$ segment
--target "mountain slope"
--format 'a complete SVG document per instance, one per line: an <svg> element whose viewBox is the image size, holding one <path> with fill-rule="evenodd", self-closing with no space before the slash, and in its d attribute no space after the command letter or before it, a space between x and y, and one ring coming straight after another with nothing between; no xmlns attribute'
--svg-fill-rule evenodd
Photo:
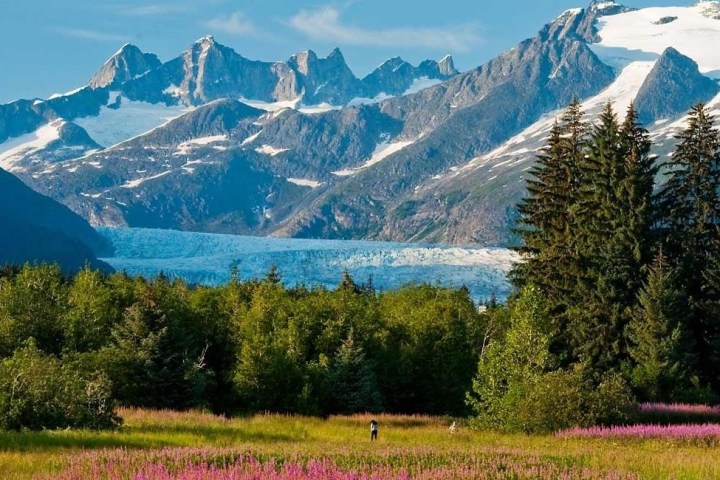
<svg viewBox="0 0 720 480"><path fill-rule="evenodd" d="M538 34L476 69L458 74L450 57L413 66L398 57L388 60L362 80L352 75L339 49L322 58L308 50L282 62L255 62L205 36L179 56L141 74L147 65L104 69L105 87L86 88L55 98L0 106L0 163L38 190L62 202L94 224L171 228L240 234L426 241L503 245L514 242L509 229L515 218L514 204L523 196L526 176L555 119L575 97L591 117L611 101L622 116L629 103L635 102L648 125L661 157L670 153L687 108L695 101L707 101L715 111L720 111L716 76L720 76L720 59L706 47L720 41L720 1L705 1L693 6L632 9L614 2L593 0L587 8L567 10L542 28Z"/></svg>
<svg viewBox="0 0 720 480"><path fill-rule="evenodd" d="M86 262L95 267L109 270L108 266L97 260L96 254L107 254L110 247L104 239L81 218L73 213L66 207L33 191L12 175L0 169L0 246L0 264L21 264L27 262L43 261L60 263L66 271L70 272L81 268Z"/></svg>

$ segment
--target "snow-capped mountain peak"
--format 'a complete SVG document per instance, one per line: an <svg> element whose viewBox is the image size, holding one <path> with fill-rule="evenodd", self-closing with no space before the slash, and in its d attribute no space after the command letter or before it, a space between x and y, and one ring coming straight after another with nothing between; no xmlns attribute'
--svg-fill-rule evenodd
<svg viewBox="0 0 720 480"><path fill-rule="evenodd" d="M198 39L197 43L215 43L215 39L213 35L206 35Z"/></svg>
<svg viewBox="0 0 720 480"><path fill-rule="evenodd" d="M458 73L455 67L453 56L448 54L439 61L438 65L440 73L444 75L452 75Z"/></svg>
<svg viewBox="0 0 720 480"><path fill-rule="evenodd" d="M89 86L93 88L112 87L116 87L128 81L138 77L154 69L159 67L161 63L157 56L151 53L144 53L135 45L128 43L120 48L115 54L110 57L96 74L90 79Z"/></svg>

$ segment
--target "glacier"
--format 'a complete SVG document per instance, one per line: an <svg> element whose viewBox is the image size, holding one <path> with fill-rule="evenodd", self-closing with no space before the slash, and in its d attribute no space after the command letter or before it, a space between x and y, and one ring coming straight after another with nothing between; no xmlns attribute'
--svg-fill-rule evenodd
<svg viewBox="0 0 720 480"><path fill-rule="evenodd" d="M343 270L347 270L359 284L371 278L377 290L382 291L413 283L431 283L451 287L467 286L473 301L481 302L492 298L505 299L511 291L506 275L513 264L518 260L518 255L507 249L385 242L272 238L186 232L169 230L102 227L97 231L114 246L114 256L101 259L119 271L123 271L130 275L153 277L161 273L173 278L181 278L192 284L215 285L226 283L230 278L231 267L236 266L240 277L244 279L263 278L273 264L277 266L284 282L291 286L301 284L334 288L339 284Z"/></svg>

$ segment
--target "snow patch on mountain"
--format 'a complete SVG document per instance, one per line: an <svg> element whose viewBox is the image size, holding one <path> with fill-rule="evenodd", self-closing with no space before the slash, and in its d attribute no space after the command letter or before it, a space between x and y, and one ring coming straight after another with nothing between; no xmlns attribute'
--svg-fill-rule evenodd
<svg viewBox="0 0 720 480"><path fill-rule="evenodd" d="M261 132L258 132L254 134L245 139L241 144L241 146L244 146L248 145L256 140L259 136Z"/></svg>
<svg viewBox="0 0 720 480"><path fill-rule="evenodd" d="M183 142L179 144L177 149L172 155L178 156L189 155L191 151L194 147L201 146L206 146L215 143L223 142L228 140L227 135L219 135L202 137L193 139Z"/></svg>
<svg viewBox="0 0 720 480"><path fill-rule="evenodd" d="M166 87L163 91L164 94L166 94L170 95L174 97L180 98L184 92L182 88L174 84L169 85L171 86Z"/></svg>
<svg viewBox="0 0 720 480"><path fill-rule="evenodd" d="M608 1L604 2L596 3L592 5L592 9L595 11L601 12L608 9L613 8L617 6L617 3L614 1Z"/></svg>
<svg viewBox="0 0 720 480"><path fill-rule="evenodd" d="M701 2L691 7L660 7L646 8L610 16L605 16L598 19L598 35L601 41L590 46L594 52L608 64L615 65L623 62L656 60L669 47L673 47L684 55L690 57L698 63L701 73L715 77L720 77L720 57L714 47L720 43L720 21L707 15L710 3L717 6L717 2ZM678 18L668 23L660 22L661 18Z"/></svg>
<svg viewBox="0 0 720 480"><path fill-rule="evenodd" d="M442 81L438 79L431 79L428 77L421 77L414 80L410 87L402 95L409 95L442 83Z"/></svg>
<svg viewBox="0 0 720 480"><path fill-rule="evenodd" d="M323 103L316 105L306 105L302 104L302 97L298 97L297 99L291 100L272 102L267 102L244 98L240 98L239 101L254 108L274 113L279 113L285 110L291 109L308 115L323 113L334 110L338 110L342 108L342 106L334 105L327 103Z"/></svg>
<svg viewBox="0 0 720 480"><path fill-rule="evenodd" d="M350 176L360 171L368 168L382 161L391 155L400 151L416 141L412 140L410 141L389 142L383 141L377 145L370 159L360 166L356 168L339 170L332 172L333 175L342 177L346 176Z"/></svg>
<svg viewBox="0 0 720 480"><path fill-rule="evenodd" d="M273 157L285 152L289 151L289 149L285 148L286 149L274 147L270 145L265 144L255 149L256 152L265 155L273 156Z"/></svg>
<svg viewBox="0 0 720 480"><path fill-rule="evenodd" d="M135 188L147 181L153 180L164 176L168 174L172 173L172 169L167 171L163 172L153 176L136 179L131 181L127 181L125 184L121 185L121 188L130 189Z"/></svg>
<svg viewBox="0 0 720 480"><path fill-rule="evenodd" d="M188 160L185 164L181 166L181 168L185 174L191 174L195 172L197 165L201 165L218 164L218 162L202 160Z"/></svg>
<svg viewBox="0 0 720 480"><path fill-rule="evenodd" d="M241 97L239 101L251 107L269 112L275 112L287 109L297 109L301 101L301 97L291 100L272 102L266 102L258 100L249 99Z"/></svg>
<svg viewBox="0 0 720 480"><path fill-rule="evenodd" d="M66 97L68 97L78 93L83 90L90 87L85 86L83 86L64 93L55 93L49 96L48 99L49 100Z"/></svg>
<svg viewBox="0 0 720 480"><path fill-rule="evenodd" d="M102 107L99 115L89 117L79 118L73 121L86 130L89 135L94 141L103 146L108 147L116 145L146 133L192 110L193 109L183 106L168 106L164 104L154 104L129 100L123 96L119 108Z"/></svg>
<svg viewBox="0 0 720 480"><path fill-rule="evenodd" d="M371 158L359 168L362 169L370 167L380 162L395 153L396 153L414 143L414 141L401 141L392 143L384 142L377 145Z"/></svg>
<svg viewBox="0 0 720 480"><path fill-rule="evenodd" d="M22 167L16 167L16 163L20 161L26 156L43 149L53 142L60 138L60 128L65 124L65 120L57 120L40 127L35 131L6 141L0 145L0 167L11 172L23 171Z"/></svg>
<svg viewBox="0 0 720 480"><path fill-rule="evenodd" d="M291 178L287 178L287 182L300 186L308 187L314 189L320 187L323 183L313 180L307 179Z"/></svg>
<svg viewBox="0 0 720 480"><path fill-rule="evenodd" d="M389 99L394 98L394 97L385 93L380 93L372 98L362 97L358 97L353 99L348 102L348 106L352 106L371 105L379 103Z"/></svg>

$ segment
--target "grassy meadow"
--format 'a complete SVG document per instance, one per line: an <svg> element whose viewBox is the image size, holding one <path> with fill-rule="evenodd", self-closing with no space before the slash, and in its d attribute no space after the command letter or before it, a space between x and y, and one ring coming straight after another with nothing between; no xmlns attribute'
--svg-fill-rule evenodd
<svg viewBox="0 0 720 480"><path fill-rule="evenodd" d="M322 419L272 415L235 419L227 419L200 412L180 413L125 409L120 411L125 423L118 431L100 432L70 430L49 432L0 432L0 476L4 479L29 478L176 478L180 479L251 478L305 479L456 478L595 478L703 479L720 478L720 449L717 440L673 441L665 439L562 438L554 436L509 435L472 431L463 427L453 436L448 429L451 419L431 417L377 416L380 426L379 440L374 444L369 441L369 416L337 417ZM247 476L229 475L228 468L237 464Z"/></svg>

